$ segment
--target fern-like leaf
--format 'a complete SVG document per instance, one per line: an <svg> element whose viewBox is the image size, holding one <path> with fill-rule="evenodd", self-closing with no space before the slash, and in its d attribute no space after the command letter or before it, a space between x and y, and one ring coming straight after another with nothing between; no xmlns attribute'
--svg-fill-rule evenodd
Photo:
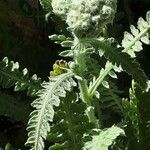
<svg viewBox="0 0 150 150"><path fill-rule="evenodd" d="M62 47L69 47L73 46L73 39L70 37L66 37L65 35L61 35L53 34L54 35L50 35L49 38L50 40L55 41L56 44L61 44Z"/></svg>
<svg viewBox="0 0 150 150"><path fill-rule="evenodd" d="M106 88L102 86L101 87L100 86L98 90L101 95L100 98L100 100L102 104L102 108L105 109L105 108L107 109L111 109L115 112L123 112L123 109L121 103L122 100L121 97L117 96L121 93L123 92L119 91L117 87L113 82L109 81L108 82L110 86L109 88Z"/></svg>
<svg viewBox="0 0 150 150"><path fill-rule="evenodd" d="M7 57L6 57L1 61L0 62L0 84L3 88L7 88L11 87L15 85L14 91L18 91L27 89L27 94L31 96L35 96L37 91L40 89L41 89L41 79L36 77L38 76L37 75L33 75L30 79L29 74L29 73L27 69L26 68L21 72L19 69L19 63L17 62L9 61Z"/></svg>
<svg viewBox="0 0 150 150"><path fill-rule="evenodd" d="M106 129L100 130L98 131L97 135L93 135L92 138L92 140L85 143L84 148L83 146L83 150L108 150L109 146L111 146L117 137L121 135L125 135L124 130L116 126L112 126L112 127Z"/></svg>
<svg viewBox="0 0 150 150"><path fill-rule="evenodd" d="M50 143L55 143L55 144L50 146L50 150L66 149L69 150L77 150L81 149L82 145L82 140L83 134L87 132L95 126L91 123L89 123L88 119L85 113L86 106L85 105L77 96L75 93L71 92L69 94L68 92L66 98L63 98L61 101L60 105L55 112L54 123L51 128L51 132L49 133L48 138L47 138Z"/></svg>
<svg viewBox="0 0 150 150"><path fill-rule="evenodd" d="M147 87L147 81L148 81L146 76L142 69L141 69L139 64L132 58L127 53L123 53L122 50L122 48L115 48L115 46L112 46L110 39L107 40L101 39L97 40L93 40L93 45L97 47L100 51L103 51L106 58L109 59L113 66L113 68L117 68L114 66L120 67L129 74L132 75L133 79L142 87L140 88L146 89ZM110 66L109 62L108 61L108 66Z"/></svg>
<svg viewBox="0 0 150 150"><path fill-rule="evenodd" d="M150 11L148 11L146 15L146 22L141 16L139 19L137 23L137 29L135 26L131 25L130 27L131 33L127 32L124 33L124 39L122 41L122 47L125 47L124 52L126 52L132 57L136 57L135 52L138 52L142 50L143 49L142 47L142 43L146 44L150 44L150 34L148 32L150 29Z"/></svg>
<svg viewBox="0 0 150 150"><path fill-rule="evenodd" d="M44 144L43 140L46 139L47 134L50 130L50 127L49 122L53 122L54 112L53 106L59 106L60 102L60 97L65 97L66 95L66 90L69 91L71 90L71 87L76 85L76 84L72 78L73 74L74 73L68 72L69 73L62 74L58 76L52 78L51 77L49 82L43 83L43 89L38 92L39 98L36 99L32 104L33 107L37 109L31 113L31 116L29 120L29 125L27 129L29 131L28 135L29 137L26 144L31 147L31 150L43 150L44 148Z"/></svg>

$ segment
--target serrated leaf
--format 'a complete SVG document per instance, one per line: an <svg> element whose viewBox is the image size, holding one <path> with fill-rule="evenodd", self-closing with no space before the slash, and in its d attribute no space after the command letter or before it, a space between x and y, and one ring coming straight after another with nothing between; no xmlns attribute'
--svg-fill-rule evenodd
<svg viewBox="0 0 150 150"><path fill-rule="evenodd" d="M122 135L126 135L125 134L124 130L116 126L112 126L112 127L106 129L100 130L99 129L99 133L97 135L93 135L92 138L92 140L85 143L83 149L84 150L108 150L109 146L113 145L112 144L118 136Z"/></svg>
<svg viewBox="0 0 150 150"><path fill-rule="evenodd" d="M28 136L29 136L27 141L26 144L27 145L31 147L31 149L38 150L43 150L44 148L44 141L42 140L46 139L47 134L50 130L50 126L49 122L51 122L53 121L54 113L54 106L58 107L60 103L60 97L64 97L66 94L66 89L67 91L71 90L71 87L76 85L72 78L73 74L74 73L69 72L68 73L62 74L58 76L50 78L50 81L48 82L43 83L43 89L41 89L38 93L39 97L32 103L32 106L37 109L33 111L30 116L31 116L29 120L27 129L29 133L28 132Z"/></svg>
<svg viewBox="0 0 150 150"><path fill-rule="evenodd" d="M27 90L28 95L33 96L35 96L37 91L41 89L41 80L40 78L36 78L34 81L31 76L31 78L30 79L28 71L25 67L21 73L19 66L19 63L17 62L9 61L7 57L6 57L1 61L0 62L0 85L4 88L11 88L9 87L15 86L14 89L15 91L26 90Z"/></svg>
<svg viewBox="0 0 150 150"><path fill-rule="evenodd" d="M116 48L112 46L111 45L109 41L105 40L97 39L99 40L93 40L93 41L92 45L97 47L99 46L104 52L105 57L110 60L110 61L113 65L114 66L120 67L121 66L123 70L127 72L128 74L132 75L133 79L135 79L135 81L139 84L141 88L146 89L147 87L147 80L148 80L145 74L138 63L126 53L124 53L120 50L124 49L120 47L118 48Z"/></svg>
<svg viewBox="0 0 150 150"><path fill-rule="evenodd" d="M59 108L56 108L55 111L55 115L54 120L55 124L51 126L51 132L48 134L47 139L48 141L52 143L49 149L58 148L56 149L64 149L68 150L72 148L77 149L75 150L80 150L82 146L82 140L83 134L87 132L93 128L93 124L89 123L87 116L85 114L86 105L82 102L80 101L78 97L74 91L72 91L67 93L66 97L61 99L61 102ZM65 147L62 147L63 144ZM70 126L71 123L71 128Z"/></svg>
<svg viewBox="0 0 150 150"><path fill-rule="evenodd" d="M142 46L142 42L146 44L150 44L149 37L149 33L148 33L150 30L150 25L149 21L150 11L148 11L146 15L146 22L141 16L138 20L137 25L137 29L135 26L131 25L130 28L133 38L132 41L130 35L127 31L126 33L125 31L124 38L122 41L122 47L125 47L124 52L128 53L132 58L136 57L136 53L134 52L139 52L143 49ZM141 39L141 44L140 42Z"/></svg>
<svg viewBox="0 0 150 150"><path fill-rule="evenodd" d="M63 57L73 57L73 51L71 50L65 50L61 52L60 53L59 55Z"/></svg>

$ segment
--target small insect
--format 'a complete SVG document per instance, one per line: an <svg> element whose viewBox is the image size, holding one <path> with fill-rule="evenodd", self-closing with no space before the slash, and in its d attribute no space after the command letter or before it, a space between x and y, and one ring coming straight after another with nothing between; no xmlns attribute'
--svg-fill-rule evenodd
<svg viewBox="0 0 150 150"><path fill-rule="evenodd" d="M53 71L50 71L50 76L53 77L67 72L67 70L69 67L68 63L64 60L58 60L54 63L53 67Z"/></svg>

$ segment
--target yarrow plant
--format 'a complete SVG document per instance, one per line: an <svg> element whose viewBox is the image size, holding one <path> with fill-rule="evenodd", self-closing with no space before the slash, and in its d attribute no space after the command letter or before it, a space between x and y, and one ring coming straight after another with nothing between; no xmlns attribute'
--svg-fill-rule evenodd
<svg viewBox="0 0 150 150"><path fill-rule="evenodd" d="M54 41L69 49L60 52L60 56L64 57L70 57L71 61L67 62L63 60L58 61L54 64L53 69L50 73L49 81L41 83L37 77L28 78L28 71L25 69L22 74L18 72L18 67L17 63L9 62L6 57L0 64L1 71L0 82L5 79L8 72L12 72L13 77L7 85L12 86L14 83L17 90L28 89L28 93L38 97L31 104L35 110L31 113L27 128L28 134L28 138L26 144L32 150L44 150L45 145L44 141L46 140L50 142L49 149L53 150L59 149L64 150L120 150L124 150L131 149L131 143L134 137L134 141L135 148L139 147L142 150L143 146L147 150L148 144L147 136L150 132L148 124L150 119L145 118L145 115L149 113L148 104L141 101L141 97L145 95L145 101L149 93L149 81L143 70L141 68L139 63L135 59L136 53L142 51L142 44L150 44L150 11L147 12L145 21L142 17L138 20L137 27L131 25L131 33L125 32L121 45L112 37L106 37L103 31L107 26L113 23L117 9L117 0L44 0L40 0L41 5L45 8L49 8L56 15L66 22L67 26L67 30L71 32L71 37L67 37L64 35L50 35L49 38ZM120 93L113 81L117 79L117 75L116 72L120 72L125 71L131 76L135 83L130 92L130 96L131 103L127 100L122 100L119 95ZM122 116L122 121L106 126L105 122L109 122L110 114L105 114L108 110L121 115ZM17 75L22 76L21 80L17 81ZM143 128L140 127L144 124ZM144 109L144 114L142 111ZM131 131L128 130L129 127Z"/></svg>
<svg viewBox="0 0 150 150"><path fill-rule="evenodd" d="M39 93L39 98L34 101L32 105L36 110L31 113L31 117L29 121L29 125L28 129L29 133L29 137L27 143L34 150L42 150L44 146L43 139L46 139L47 133L50 132L48 138L51 141L58 141L49 149L72 149L77 150L81 149L88 150L105 150L112 146L118 136L125 135L124 129L116 125L106 129L103 123L104 120L102 111L103 107L108 107L112 109L117 110L124 115L124 111L121 102L114 91L110 91L111 83L107 76L114 78L118 78L114 71L120 72L124 70L130 74L141 89L146 92L148 80L145 74L141 69L139 64L133 59L132 59L128 53L129 51L133 53L138 49L142 42L149 44L149 36L148 32L150 28L150 12L147 13L146 21L140 19L138 25L138 29L131 29L133 36L131 34L125 35L124 41L128 42L127 46L123 44L119 45L114 38L106 38L103 34L103 30L108 24L112 24L117 10L117 0L51 0L52 12L59 16L68 25L67 29L71 32L73 38L68 38L63 35L51 35L49 38L56 41L64 47L70 47L70 50L63 51L59 54L64 57L69 57L73 58L71 62L68 63L68 68L59 66L57 70L54 65L54 72L62 72L62 74L55 74L55 76L50 76L50 80L48 83L44 83L44 88ZM100 67L94 59L92 63L92 54L96 54L100 57L104 56L107 61L104 67ZM77 95L71 94L73 96L67 96L66 90L72 91L71 87L78 85L79 92L76 91ZM111 98L104 101L101 96L106 89L106 92L111 94ZM49 121L51 122L57 118L54 124L50 127ZM60 129L56 128L61 124L65 126ZM101 104L106 102L105 101L109 101L104 106ZM92 69L95 69L95 73L92 73ZM74 105L74 111L70 110ZM41 1L42 5L46 1ZM135 49L134 46L138 46ZM62 99L61 97L67 97ZM60 108L54 108L55 106ZM82 131L79 134L78 131Z"/></svg>

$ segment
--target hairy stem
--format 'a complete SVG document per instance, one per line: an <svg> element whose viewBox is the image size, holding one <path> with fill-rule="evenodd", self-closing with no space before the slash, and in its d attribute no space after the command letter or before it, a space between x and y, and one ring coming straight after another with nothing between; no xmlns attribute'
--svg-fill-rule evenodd
<svg viewBox="0 0 150 150"><path fill-rule="evenodd" d="M89 121L90 122L94 123L97 128L99 127L98 121L95 115L94 108L92 105L90 96L89 95L88 91L88 87L86 79L84 79L84 74L85 68L86 66L84 57L84 53L80 52L84 49L84 45L80 44L82 45L78 44L80 45L76 47L78 47L78 50L80 50L77 54L75 58L75 61L78 66L77 74L83 78L82 80L78 80L79 87L80 91L80 95L83 102L86 104L87 108L86 113L88 117Z"/></svg>
<svg viewBox="0 0 150 150"><path fill-rule="evenodd" d="M105 68L105 70L103 74L98 77L93 85L89 90L89 94L92 96L93 96L95 92L104 79L108 74L113 67L112 63L109 62L109 64L107 68Z"/></svg>
<svg viewBox="0 0 150 150"><path fill-rule="evenodd" d="M79 84L80 93L82 101L86 104L87 108L86 112L88 117L89 121L90 122L94 123L96 127L99 127L98 122L96 116L95 118L94 108L91 103L91 100L88 93L88 87L86 81L87 80L82 79L84 80L82 80L78 82Z"/></svg>
<svg viewBox="0 0 150 150"><path fill-rule="evenodd" d="M92 106L90 97L88 93L88 87L86 81L87 80L82 80L77 83L79 83L79 87L82 101L86 104L87 108L86 113L88 117L89 121L90 122L94 123L96 127L99 127L98 121L96 117L95 116L94 107Z"/></svg>

